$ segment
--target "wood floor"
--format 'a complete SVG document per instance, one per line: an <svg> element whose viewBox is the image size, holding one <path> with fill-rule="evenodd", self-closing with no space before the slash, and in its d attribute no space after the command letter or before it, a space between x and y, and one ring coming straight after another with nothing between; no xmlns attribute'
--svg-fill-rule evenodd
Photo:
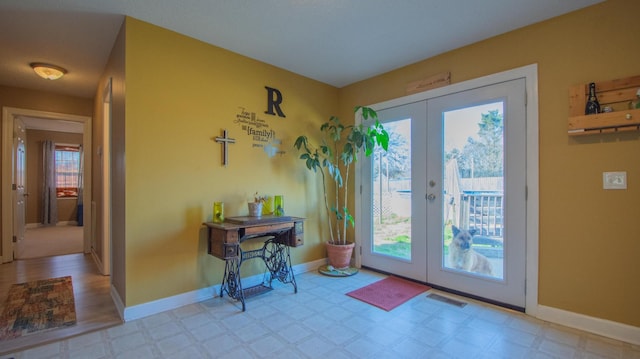
<svg viewBox="0 0 640 359"><path fill-rule="evenodd" d="M14 246L15 259L27 259L54 256L78 253L82 253L84 246L83 234L84 228L80 226L64 225L52 226L32 228L27 228L24 233L24 239L17 242Z"/></svg>
<svg viewBox="0 0 640 359"><path fill-rule="evenodd" d="M74 290L77 322L74 326L29 335L10 340L0 341L0 355L12 352L104 328L123 323L110 296L110 277L101 275L90 254L80 254L82 253L59 256L20 260L0 265L0 306L4 306L5 299L12 284L21 283L29 281L66 276L72 276L72 282Z"/></svg>

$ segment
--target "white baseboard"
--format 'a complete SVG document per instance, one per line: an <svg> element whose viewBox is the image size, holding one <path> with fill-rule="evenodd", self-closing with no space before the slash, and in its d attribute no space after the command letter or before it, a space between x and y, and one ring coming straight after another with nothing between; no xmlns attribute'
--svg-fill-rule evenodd
<svg viewBox="0 0 640 359"><path fill-rule="evenodd" d="M216 296L220 289L220 285L215 285L210 287L204 288L149 302L129 307L124 307L118 296L117 302L114 296L114 290L112 287L112 296L116 302L117 309L124 321L130 321L138 319L199 302L210 299ZM293 266L293 273L297 275L305 272L313 270L326 263L326 259L322 259ZM261 283L263 279L263 274L258 274L250 277L242 278L244 288Z"/></svg>
<svg viewBox="0 0 640 359"><path fill-rule="evenodd" d="M169 310L175 309L187 305L203 301L212 298L216 292L216 286L211 286L213 287L204 288L189 292L133 306L124 308L123 318L125 322L142 318Z"/></svg>
<svg viewBox="0 0 640 359"><path fill-rule="evenodd" d="M588 316L551 307L539 305L537 312L537 318L543 320L588 332L610 338L637 345L640 345L640 327L636 327L629 325L598 318Z"/></svg>
<svg viewBox="0 0 640 359"><path fill-rule="evenodd" d="M125 322L124 315L125 308L119 294L113 285L111 285L110 292L112 298L116 307L118 313L120 317Z"/></svg>
<svg viewBox="0 0 640 359"><path fill-rule="evenodd" d="M96 253L94 248L91 248L90 252L94 261L97 266L99 270L102 275L109 275L109 273L105 273L104 266L102 261L100 257Z"/></svg>

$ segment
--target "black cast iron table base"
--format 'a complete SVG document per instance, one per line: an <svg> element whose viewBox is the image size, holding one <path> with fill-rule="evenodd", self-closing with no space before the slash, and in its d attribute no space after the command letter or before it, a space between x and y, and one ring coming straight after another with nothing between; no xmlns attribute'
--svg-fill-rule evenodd
<svg viewBox="0 0 640 359"><path fill-rule="evenodd" d="M292 284L294 288L294 293L297 293L297 285L291 264L290 251L289 246L282 243L275 238L271 238L266 241L261 249L246 251L242 251L238 243L236 249L239 256L235 258L226 259L224 276L220 289L221 298L226 293L232 298L241 302L243 311L247 310L246 309L245 299L268 292L273 289L272 283L274 279L286 284ZM240 268L242 263L247 260L255 259L258 258L263 259L267 269L263 283L247 288L242 287Z"/></svg>

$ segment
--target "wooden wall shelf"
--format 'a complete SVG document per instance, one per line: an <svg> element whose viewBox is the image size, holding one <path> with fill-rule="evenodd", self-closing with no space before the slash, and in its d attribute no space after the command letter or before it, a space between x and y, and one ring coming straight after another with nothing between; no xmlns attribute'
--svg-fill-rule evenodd
<svg viewBox="0 0 640 359"><path fill-rule="evenodd" d="M640 109L629 109L630 102L636 100L636 94L640 86L640 75L621 79L608 81L596 82L596 93L601 109L608 106L612 108L613 112L590 115L584 115L585 108L589 91L589 84L584 84L571 87L569 95L569 107L568 134L572 136L630 131L640 131Z"/></svg>

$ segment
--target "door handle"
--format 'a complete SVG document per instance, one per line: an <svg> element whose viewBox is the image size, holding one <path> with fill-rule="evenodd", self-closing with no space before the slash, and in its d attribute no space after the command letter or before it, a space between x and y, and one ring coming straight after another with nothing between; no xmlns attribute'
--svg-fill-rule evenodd
<svg viewBox="0 0 640 359"><path fill-rule="evenodd" d="M426 197L426 200L427 198L430 202L431 201L435 200L436 197L435 194L431 193L432 194L428 194Z"/></svg>

